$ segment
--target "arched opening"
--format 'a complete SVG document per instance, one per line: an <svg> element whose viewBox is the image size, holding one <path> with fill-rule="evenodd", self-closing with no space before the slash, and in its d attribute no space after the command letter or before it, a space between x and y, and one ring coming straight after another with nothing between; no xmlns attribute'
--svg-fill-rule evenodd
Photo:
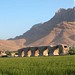
<svg viewBox="0 0 75 75"><path fill-rule="evenodd" d="M48 47L49 53L47 54L52 55L59 55L59 49L58 45L56 46L50 46Z"/></svg>
<svg viewBox="0 0 75 75"><path fill-rule="evenodd" d="M48 48L46 48L43 52L43 56L48 56Z"/></svg>
<svg viewBox="0 0 75 75"><path fill-rule="evenodd" d="M35 56L39 56L39 50L36 50L35 52Z"/></svg>
<svg viewBox="0 0 75 75"><path fill-rule="evenodd" d="M49 49L49 55L55 55L56 51L54 51L58 48L55 46L50 46Z"/></svg>
<svg viewBox="0 0 75 75"><path fill-rule="evenodd" d="M28 50L27 52L27 56L30 57L32 53L31 54L31 50Z"/></svg>
<svg viewBox="0 0 75 75"><path fill-rule="evenodd" d="M21 56L22 57L24 57L24 51L22 51Z"/></svg>
<svg viewBox="0 0 75 75"><path fill-rule="evenodd" d="M18 57L22 57L22 53L23 49L19 49L18 52Z"/></svg>
<svg viewBox="0 0 75 75"><path fill-rule="evenodd" d="M53 55L59 55L59 48L58 48L54 50Z"/></svg>

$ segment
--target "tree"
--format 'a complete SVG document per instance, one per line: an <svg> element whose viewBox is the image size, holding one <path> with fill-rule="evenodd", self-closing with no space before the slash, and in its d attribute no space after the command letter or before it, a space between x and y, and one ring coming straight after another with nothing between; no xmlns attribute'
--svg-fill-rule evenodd
<svg viewBox="0 0 75 75"><path fill-rule="evenodd" d="M69 49L69 54L71 55L75 55L75 47L73 47Z"/></svg>
<svg viewBox="0 0 75 75"><path fill-rule="evenodd" d="M10 56L11 54L11 52L10 51L6 51L5 53Z"/></svg>

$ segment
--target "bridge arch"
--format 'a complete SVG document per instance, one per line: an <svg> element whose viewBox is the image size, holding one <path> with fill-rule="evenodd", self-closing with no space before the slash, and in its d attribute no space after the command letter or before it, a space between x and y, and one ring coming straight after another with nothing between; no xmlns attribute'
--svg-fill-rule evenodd
<svg viewBox="0 0 75 75"><path fill-rule="evenodd" d="M45 46L33 47L29 47L23 48L18 50L18 56L21 57L19 56L23 57L28 56L28 57L33 56L43 56L56 55L62 55L63 53L63 46L61 45L57 45L55 46Z"/></svg>

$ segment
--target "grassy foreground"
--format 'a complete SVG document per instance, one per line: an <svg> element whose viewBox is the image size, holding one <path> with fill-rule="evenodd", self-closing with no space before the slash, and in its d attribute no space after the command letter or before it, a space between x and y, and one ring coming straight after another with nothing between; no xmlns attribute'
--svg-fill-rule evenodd
<svg viewBox="0 0 75 75"><path fill-rule="evenodd" d="M18 58L0 58L0 75L75 75L75 56L50 56L48 57L32 57L28 58L30 57Z"/></svg>

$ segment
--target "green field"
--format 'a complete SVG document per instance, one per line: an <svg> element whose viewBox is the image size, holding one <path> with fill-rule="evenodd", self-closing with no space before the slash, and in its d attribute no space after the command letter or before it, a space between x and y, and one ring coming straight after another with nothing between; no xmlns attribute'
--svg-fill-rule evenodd
<svg viewBox="0 0 75 75"><path fill-rule="evenodd" d="M0 75L75 75L75 56L50 56L48 57L31 57L17 58L0 58Z"/></svg>

